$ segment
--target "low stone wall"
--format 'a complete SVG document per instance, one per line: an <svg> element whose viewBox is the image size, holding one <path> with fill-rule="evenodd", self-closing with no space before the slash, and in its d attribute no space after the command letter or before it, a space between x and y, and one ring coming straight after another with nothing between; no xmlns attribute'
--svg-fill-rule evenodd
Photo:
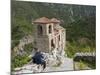
<svg viewBox="0 0 100 75"><path fill-rule="evenodd" d="M73 65L74 63L74 70L82 70L95 69L96 67L96 56L95 52L91 53L76 53L73 60L74 60Z"/></svg>
<svg viewBox="0 0 100 75"><path fill-rule="evenodd" d="M74 61L81 61L79 60L86 61L90 61L88 62L96 61L96 56L95 52L91 53L76 53L74 57Z"/></svg>

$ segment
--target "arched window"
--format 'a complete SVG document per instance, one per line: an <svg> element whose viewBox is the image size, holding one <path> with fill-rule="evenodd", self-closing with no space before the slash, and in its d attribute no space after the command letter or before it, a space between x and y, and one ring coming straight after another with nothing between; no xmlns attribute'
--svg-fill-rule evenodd
<svg viewBox="0 0 100 75"><path fill-rule="evenodd" d="M53 39L51 41L51 47L54 48L55 48L55 45Z"/></svg>
<svg viewBox="0 0 100 75"><path fill-rule="evenodd" d="M41 25L38 25L38 35L42 35L43 33L43 29Z"/></svg>
<svg viewBox="0 0 100 75"><path fill-rule="evenodd" d="M51 33L52 29L50 24L49 27L49 33Z"/></svg>
<svg viewBox="0 0 100 75"><path fill-rule="evenodd" d="M60 42L60 34L58 38L59 40Z"/></svg>

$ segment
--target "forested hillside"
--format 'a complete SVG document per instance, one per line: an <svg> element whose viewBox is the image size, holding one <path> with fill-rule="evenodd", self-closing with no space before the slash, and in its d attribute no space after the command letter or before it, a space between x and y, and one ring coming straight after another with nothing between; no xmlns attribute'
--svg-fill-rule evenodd
<svg viewBox="0 0 100 75"><path fill-rule="evenodd" d="M12 44L12 51L14 47L19 44L19 40L23 38L24 36L29 35L33 35L34 33L34 25L32 25L32 20L34 20L41 17L45 17L52 18L54 17L62 21L61 25L65 28L66 28L66 47L65 51L69 57L71 57L77 52L79 52L84 51L82 52L89 51L95 51L95 33L96 23L95 24L96 7L94 6L87 6L81 5L61 4L47 3L31 2L16 1L12 1L11 8L11 24Z"/></svg>
<svg viewBox="0 0 100 75"><path fill-rule="evenodd" d="M11 13L12 17L12 40L20 39L21 38L25 35L33 33L34 27L33 29L32 20L33 20L37 18L45 16L46 17L50 18L55 17L61 20L62 21L62 25L66 28L67 32L68 32L67 35L70 39L76 38L80 36L87 37L93 39L95 39L95 10L96 10L95 6L90 6L74 5L58 4L45 3L29 2L17 1L15 2L16 1L12 2L12 15ZM71 37L71 35L75 36L76 37ZM68 30L69 28L70 26L70 30Z"/></svg>

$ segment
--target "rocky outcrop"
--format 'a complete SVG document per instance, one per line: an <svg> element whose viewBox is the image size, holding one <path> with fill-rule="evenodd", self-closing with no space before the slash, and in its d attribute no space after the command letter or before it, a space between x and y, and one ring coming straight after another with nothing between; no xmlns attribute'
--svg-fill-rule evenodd
<svg viewBox="0 0 100 75"><path fill-rule="evenodd" d="M23 55L27 53L24 51L24 46L28 44L33 43L33 39L34 41L33 36L29 35L24 37L20 40L19 44L15 47L14 46L14 50L13 48L14 52L16 52L16 55Z"/></svg>

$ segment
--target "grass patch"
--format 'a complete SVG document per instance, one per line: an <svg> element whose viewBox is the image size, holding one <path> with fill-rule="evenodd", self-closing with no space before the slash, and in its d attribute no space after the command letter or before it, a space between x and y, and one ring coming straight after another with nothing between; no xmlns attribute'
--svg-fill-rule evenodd
<svg viewBox="0 0 100 75"><path fill-rule="evenodd" d="M88 61L84 61L80 60L79 62L74 62L75 64L74 63L75 69L76 70L84 70L91 69L95 69L96 68L96 64L95 61L90 62Z"/></svg>
<svg viewBox="0 0 100 75"><path fill-rule="evenodd" d="M33 48L33 43L29 43L31 44L26 44L24 47L25 52L28 54L30 54L32 52Z"/></svg>
<svg viewBox="0 0 100 75"><path fill-rule="evenodd" d="M75 54L75 53L80 52L93 52L97 49L95 49L95 45L93 45L91 44L92 42L90 44L87 42L84 44L80 44L79 42L75 41L68 41L66 45L65 52L65 53L69 58L73 58Z"/></svg>
<svg viewBox="0 0 100 75"><path fill-rule="evenodd" d="M88 65L85 63L81 61L79 62L75 62L75 70L83 70L88 69Z"/></svg>
<svg viewBox="0 0 100 75"><path fill-rule="evenodd" d="M16 57L12 58L11 63L12 61L11 68L13 70L15 69L13 68L21 67L25 64L27 64L31 59L26 55L22 56L14 56Z"/></svg>

